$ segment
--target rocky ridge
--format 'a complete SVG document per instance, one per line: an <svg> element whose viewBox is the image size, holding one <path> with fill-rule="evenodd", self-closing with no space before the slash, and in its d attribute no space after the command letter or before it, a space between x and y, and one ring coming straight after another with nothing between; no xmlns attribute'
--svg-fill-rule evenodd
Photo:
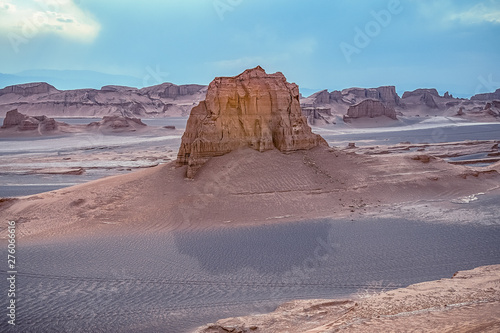
<svg viewBox="0 0 500 333"><path fill-rule="evenodd" d="M117 115L129 117L145 117L149 118L173 116L187 116L192 107L205 97L206 86L193 84L187 85L175 85L171 83L163 83L159 85L138 89L133 87L115 86L104 86L99 90L95 89L59 90L49 84L43 82L10 86L0 89L0 117L4 116L9 110L16 109L27 115L45 114L51 117L73 117L80 116L99 117L111 115Z"/></svg>
<svg viewBox="0 0 500 333"><path fill-rule="evenodd" d="M276 149L285 152L312 148L326 143L319 135L313 134L305 118L302 114L299 99L299 90L296 84L288 83L282 73L268 74L259 66L234 77L219 77L214 79L208 88L206 99L192 109L180 147L177 160L178 165L188 165L187 178L193 178L199 168L212 157L223 155L231 151L247 146L261 152L268 150Z"/></svg>

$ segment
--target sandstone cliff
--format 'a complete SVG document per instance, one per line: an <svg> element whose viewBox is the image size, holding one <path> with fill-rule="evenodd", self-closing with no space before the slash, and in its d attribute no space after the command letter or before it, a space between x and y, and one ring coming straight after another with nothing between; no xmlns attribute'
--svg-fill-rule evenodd
<svg viewBox="0 0 500 333"><path fill-rule="evenodd" d="M283 152L312 148L326 143L320 136L313 134L305 118L302 114L299 102L299 90L297 85L288 82L282 73L268 74L260 67L247 70L236 77L219 77L213 80L208 88L206 99L192 109L178 154L177 165L188 165L187 177L193 178L196 172L210 157L222 155L242 147L248 146L260 152L276 148Z"/></svg>
<svg viewBox="0 0 500 333"><path fill-rule="evenodd" d="M386 106L382 102L375 100L367 99L358 104L349 107L346 118L371 118L383 116L386 116L392 119L397 120L396 113L394 109Z"/></svg>

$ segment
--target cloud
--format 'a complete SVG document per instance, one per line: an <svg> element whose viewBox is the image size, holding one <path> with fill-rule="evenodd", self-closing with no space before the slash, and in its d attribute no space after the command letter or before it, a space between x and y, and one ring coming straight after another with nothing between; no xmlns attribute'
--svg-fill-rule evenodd
<svg viewBox="0 0 500 333"><path fill-rule="evenodd" d="M91 42L96 38L100 30L100 25L93 17L90 13L86 12L77 6L73 0L27 0L20 3L16 1L15 5L13 0L5 1L0 0L0 35L7 35L10 39L15 38L19 40L31 39L44 34L54 34L65 38L82 42Z"/></svg>
<svg viewBox="0 0 500 333"><path fill-rule="evenodd" d="M452 14L450 17L451 20L458 20L464 23L473 24L484 23L484 22L496 24L500 24L500 1L494 0L490 0L481 2L475 5L471 8L467 10L457 13Z"/></svg>

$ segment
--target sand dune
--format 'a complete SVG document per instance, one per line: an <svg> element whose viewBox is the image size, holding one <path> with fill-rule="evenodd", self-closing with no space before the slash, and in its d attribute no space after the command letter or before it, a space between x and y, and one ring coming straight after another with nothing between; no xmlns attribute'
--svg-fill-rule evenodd
<svg viewBox="0 0 500 333"><path fill-rule="evenodd" d="M24 226L19 231L22 236L54 236L79 233L90 234L106 232L117 233L138 229L142 232L170 231L180 229L203 229L217 226L240 225L309 219L323 217L345 217L399 203L438 199L452 199L497 188L500 181L498 164L490 168L483 168L479 171L461 165L451 165L441 159L415 154L406 155L364 156L324 147L318 147L307 151L298 151L285 154L275 150L261 153L248 148L235 151L223 156L212 158L199 172L194 180L185 179L185 167L175 167L174 162L125 175L111 177L51 192L10 200L4 200L1 204L0 219L20 221Z"/></svg>

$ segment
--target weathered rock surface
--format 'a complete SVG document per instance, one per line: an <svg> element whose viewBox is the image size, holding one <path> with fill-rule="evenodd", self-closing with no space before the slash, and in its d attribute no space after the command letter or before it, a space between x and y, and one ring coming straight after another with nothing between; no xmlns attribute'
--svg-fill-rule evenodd
<svg viewBox="0 0 500 333"><path fill-rule="evenodd" d="M45 114L52 117L63 116L92 116L99 117L111 115L118 115L132 117L149 117L147 118L174 116L187 116L191 108L205 97L206 86L200 85L175 85L171 83L165 83L140 89L130 87L110 85L103 87L99 90L93 89L82 89L61 91L46 83L32 83L28 84L9 86L0 90L0 118L8 111L16 108L21 112L28 115Z"/></svg>
<svg viewBox="0 0 500 333"><path fill-rule="evenodd" d="M288 83L283 73L268 74L260 67L244 71L241 75L233 77L219 77L214 79L209 86L205 100L192 109L180 147L177 160L177 165L188 165L187 178L193 178L197 170L211 157L223 155L233 150L247 146L262 152L268 150L277 149L283 152L312 148L326 143L319 135L313 134L305 118L302 114L299 99L299 90L296 84Z"/></svg>
<svg viewBox="0 0 500 333"><path fill-rule="evenodd" d="M332 116L331 109L332 108L322 107L302 107L302 112L305 117L310 125L315 125L318 123L325 124L329 124L332 122L328 119Z"/></svg>
<svg viewBox="0 0 500 333"><path fill-rule="evenodd" d="M346 118L371 118L383 116L386 116L392 119L397 120L396 113L394 109L386 106L381 102L376 100L367 99L358 104L349 107Z"/></svg>
<svg viewBox="0 0 500 333"><path fill-rule="evenodd" d="M54 120L53 118L49 118L44 115L40 116L35 116L31 117L18 112L19 110L15 109L8 112L7 113L3 123L2 129L9 129L14 128L20 131L32 131L37 130L41 132L51 132L57 130L59 123Z"/></svg>
<svg viewBox="0 0 500 333"><path fill-rule="evenodd" d="M420 98L421 101L428 107L432 109L438 109L438 106L435 101L432 94L427 92L425 92Z"/></svg>

